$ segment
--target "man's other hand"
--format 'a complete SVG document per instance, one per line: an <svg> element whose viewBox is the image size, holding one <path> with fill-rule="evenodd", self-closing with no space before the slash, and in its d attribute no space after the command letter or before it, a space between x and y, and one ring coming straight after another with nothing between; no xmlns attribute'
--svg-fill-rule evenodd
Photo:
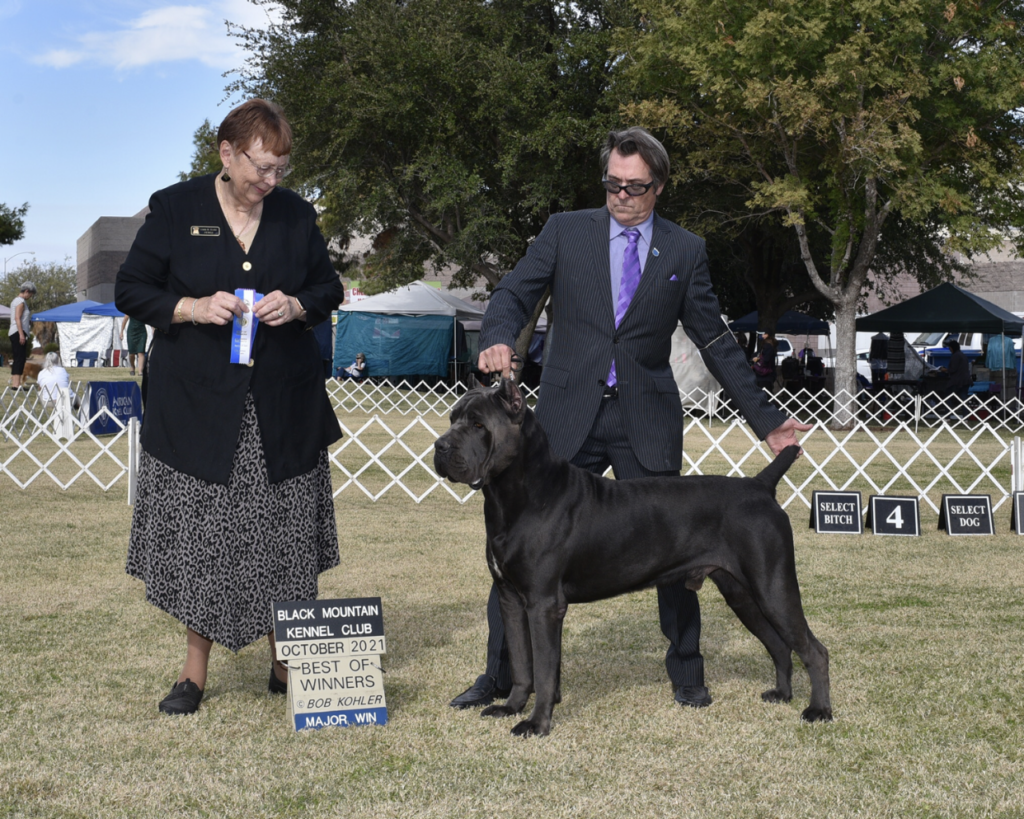
<svg viewBox="0 0 1024 819"><path fill-rule="evenodd" d="M807 424L803 424L790 417L781 425L766 436L765 441L776 456L789 445L799 445L796 435L797 431L804 432L811 430L814 426Z"/></svg>
<svg viewBox="0 0 1024 819"><path fill-rule="evenodd" d="M498 344L481 351L478 360L478 370L484 374L499 373L504 377L510 377L512 357L515 351L510 347L503 344Z"/></svg>

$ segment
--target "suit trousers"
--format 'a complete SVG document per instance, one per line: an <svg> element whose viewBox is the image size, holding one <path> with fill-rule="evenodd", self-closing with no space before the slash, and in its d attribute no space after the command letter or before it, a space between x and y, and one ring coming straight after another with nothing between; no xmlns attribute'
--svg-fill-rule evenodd
<svg viewBox="0 0 1024 819"><path fill-rule="evenodd" d="M680 582L657 587L660 622L663 633L670 643L666 656L666 670L674 687L704 685L704 663L699 649L700 615L698 595ZM678 472L653 472L640 464L628 442L617 398L605 398L588 436L580 450L571 460L572 464L601 475L610 464L619 480L643 477L678 476ZM497 590L492 583L487 609L489 632L486 673L495 679L499 689L511 688L511 672Z"/></svg>

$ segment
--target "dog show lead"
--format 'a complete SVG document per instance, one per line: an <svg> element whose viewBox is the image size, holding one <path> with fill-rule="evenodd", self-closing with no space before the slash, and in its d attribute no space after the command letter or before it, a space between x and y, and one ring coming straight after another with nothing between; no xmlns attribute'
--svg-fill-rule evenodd
<svg viewBox="0 0 1024 819"><path fill-rule="evenodd" d="M180 675L158 708L165 714L189 714L198 710L206 685L209 656L214 641L235 652L266 635L271 641L270 693L287 692L287 673L273 655L271 602L318 597L318 574L340 563L327 448L342 435L325 389L319 350L311 330L344 300L343 286L331 263L312 204L277 184L289 174L293 133L279 106L255 98L230 111L216 134L223 170L158 190L116 281L115 300L119 310L156 329L148 364L148 393L142 430L138 488L128 550L127 573L145 582L147 599L186 626L186 656ZM232 364L236 327L244 325L252 341L251 353Z"/></svg>

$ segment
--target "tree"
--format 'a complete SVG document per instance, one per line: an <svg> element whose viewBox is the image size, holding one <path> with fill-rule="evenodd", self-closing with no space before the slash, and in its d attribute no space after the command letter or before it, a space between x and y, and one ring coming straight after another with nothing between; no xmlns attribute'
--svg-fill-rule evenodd
<svg viewBox="0 0 1024 819"><path fill-rule="evenodd" d="M0 281L0 304L9 305L19 293L21 284L30 280L38 289L30 304L31 313L39 313L49 309L76 301L77 288L77 272L69 256L61 263L53 262L41 263L35 260L28 260L7 273ZM41 344L46 344L53 340L54 332L38 332L36 340Z"/></svg>
<svg viewBox="0 0 1024 819"><path fill-rule="evenodd" d="M12 208L0 202L0 245L10 245L24 237L24 219L29 207L27 203L23 204L20 208Z"/></svg>
<svg viewBox="0 0 1024 819"><path fill-rule="evenodd" d="M284 22L265 31L240 31L252 56L234 90L270 97L284 106L296 134L294 181L318 202L324 232L344 245L355 233L376 237L362 272L379 290L421 278L426 270L456 269L454 282L467 287L481 277L492 287L520 258L552 212L602 204L597 147L618 117L606 91L614 61L608 50L615 21L626 19L626 0L586 0L571 4L548 0L366 0L338 3L321 0L283 0Z"/></svg>
<svg viewBox="0 0 1024 819"><path fill-rule="evenodd" d="M222 167L216 138L217 133L207 118L196 130L193 137L194 151L189 171L179 173L179 180L183 181L219 171Z"/></svg>
<svg viewBox="0 0 1024 819"><path fill-rule="evenodd" d="M730 219L774 219L792 233L812 285L835 306L838 338L835 391L852 395L855 387L855 313L870 271L879 277L906 270L926 278L947 276L957 268L951 252L970 258L1009 239L1024 253L1024 220L1021 110L1024 105L1024 5L1019 2L927 2L917 0L639 0L648 27L637 39L622 44L631 58L630 73L647 98L629 109L632 117L664 127L683 151L678 178L715 182L734 192L743 204L724 215ZM848 399L836 398L841 423L848 421Z"/></svg>

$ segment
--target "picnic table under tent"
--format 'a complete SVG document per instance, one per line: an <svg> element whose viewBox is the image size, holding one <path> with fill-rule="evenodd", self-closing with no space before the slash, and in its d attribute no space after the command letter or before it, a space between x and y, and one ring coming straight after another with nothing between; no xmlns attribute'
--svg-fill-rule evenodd
<svg viewBox="0 0 1024 819"><path fill-rule="evenodd" d="M481 320L485 312L452 295L420 281L338 308L335 338L334 369L350 365L359 351L365 354L369 376L415 377L420 376L447 376L451 362L459 351L459 332L461 320Z"/></svg>
<svg viewBox="0 0 1024 819"><path fill-rule="evenodd" d="M994 335L1020 337L1024 331L1024 320L1010 312L951 283L946 283L893 306L856 320L856 330L868 332L976 332ZM1006 379L1003 378L1002 399L1006 401ZM1019 385L1021 373L1017 363Z"/></svg>

